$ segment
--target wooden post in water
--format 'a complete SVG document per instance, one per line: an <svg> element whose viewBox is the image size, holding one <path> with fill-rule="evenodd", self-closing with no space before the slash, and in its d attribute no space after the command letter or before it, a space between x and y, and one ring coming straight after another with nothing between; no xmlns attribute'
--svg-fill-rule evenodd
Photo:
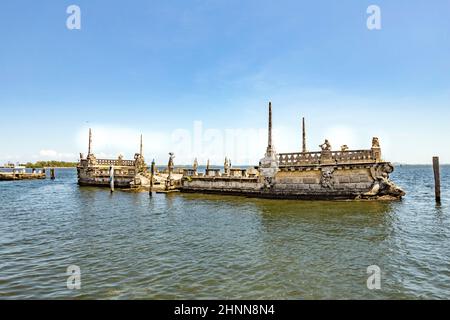
<svg viewBox="0 0 450 320"><path fill-rule="evenodd" d="M110 192L113 193L114 191L114 166L111 165L110 168L110 173L109 171L110 177Z"/></svg>
<svg viewBox="0 0 450 320"><path fill-rule="evenodd" d="M151 172L150 183L149 194L150 198L152 196L153 186L153 181L155 170L155 161L153 158L151 165Z"/></svg>
<svg viewBox="0 0 450 320"><path fill-rule="evenodd" d="M55 178L55 169L53 168L50 169L51 180L54 180Z"/></svg>
<svg viewBox="0 0 450 320"><path fill-rule="evenodd" d="M440 181L439 162L439 157L435 156L433 158L433 166L435 185L435 198L437 203L440 203L441 201L440 190Z"/></svg>
<svg viewBox="0 0 450 320"><path fill-rule="evenodd" d="M306 145L306 132L305 123L305 119L303 116L302 121L302 152L305 153L307 152Z"/></svg>

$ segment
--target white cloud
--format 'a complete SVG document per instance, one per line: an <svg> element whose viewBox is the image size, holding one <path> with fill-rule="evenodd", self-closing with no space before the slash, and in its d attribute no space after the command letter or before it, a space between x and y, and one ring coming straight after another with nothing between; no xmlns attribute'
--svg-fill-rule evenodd
<svg viewBox="0 0 450 320"><path fill-rule="evenodd" d="M39 156L33 155L32 157L36 159L47 160L58 160L63 161L61 160L71 161L75 161L77 156L73 153L64 153L49 149L44 149L39 151Z"/></svg>
<svg viewBox="0 0 450 320"><path fill-rule="evenodd" d="M58 155L58 153L56 151L52 150L41 150L39 153L40 156L48 157L52 157L52 156L54 157Z"/></svg>

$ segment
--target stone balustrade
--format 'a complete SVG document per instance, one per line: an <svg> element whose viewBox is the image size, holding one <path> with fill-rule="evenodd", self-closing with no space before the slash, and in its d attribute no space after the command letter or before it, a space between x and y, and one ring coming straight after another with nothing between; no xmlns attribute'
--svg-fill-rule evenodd
<svg viewBox="0 0 450 320"><path fill-rule="evenodd" d="M97 159L96 162L97 165L124 166L133 166L135 165L135 161L133 160L129 160L111 159Z"/></svg>
<svg viewBox="0 0 450 320"><path fill-rule="evenodd" d="M363 163L370 162L370 163L379 161L374 154L373 150L370 149L366 150L355 150L319 152L309 152L301 153L303 152L293 153L282 153L278 154L278 161L280 167L294 166L313 165L319 165L326 162L327 163Z"/></svg>

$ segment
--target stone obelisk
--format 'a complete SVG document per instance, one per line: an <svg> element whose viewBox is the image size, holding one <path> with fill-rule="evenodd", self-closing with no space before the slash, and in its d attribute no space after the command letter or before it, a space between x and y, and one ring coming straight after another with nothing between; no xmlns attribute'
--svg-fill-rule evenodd
<svg viewBox="0 0 450 320"><path fill-rule="evenodd" d="M89 128L89 136L88 151L88 155L92 154L91 153L92 136L91 128Z"/></svg>
<svg viewBox="0 0 450 320"><path fill-rule="evenodd" d="M305 119L303 116L302 121L302 152L305 153L307 152L306 143L306 132L305 123Z"/></svg>
<svg viewBox="0 0 450 320"><path fill-rule="evenodd" d="M278 166L277 155L274 148L272 141L272 105L269 101L269 108L268 131L268 143L265 156L260 161L259 171L261 176L264 180L267 186L271 185L274 177L278 171Z"/></svg>

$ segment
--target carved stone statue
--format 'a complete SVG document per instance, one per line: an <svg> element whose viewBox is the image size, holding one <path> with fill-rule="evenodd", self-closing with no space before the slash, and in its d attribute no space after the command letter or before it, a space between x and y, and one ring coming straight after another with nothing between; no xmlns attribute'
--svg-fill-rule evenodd
<svg viewBox="0 0 450 320"><path fill-rule="evenodd" d="M345 144L341 146L341 151L343 152L348 150L350 148Z"/></svg>
<svg viewBox="0 0 450 320"><path fill-rule="evenodd" d="M193 168L194 172L197 172L198 168L198 163L197 158L194 159Z"/></svg>
<svg viewBox="0 0 450 320"><path fill-rule="evenodd" d="M173 159L175 158L174 153L170 152L169 154L168 169L169 173L172 173L173 172L174 164Z"/></svg>
<svg viewBox="0 0 450 320"><path fill-rule="evenodd" d="M224 166L224 172L227 176L229 174L230 170L230 164L227 158L228 157L225 157Z"/></svg>
<svg viewBox="0 0 450 320"><path fill-rule="evenodd" d="M95 154L90 153L87 157L89 164L93 165L97 164L97 160L95 156L93 155Z"/></svg>
<svg viewBox="0 0 450 320"><path fill-rule="evenodd" d="M174 157L175 157L173 152L169 152L169 157L167 169L168 169L168 174L167 178L165 182L165 186L166 190L169 190L173 185L173 179L172 175L174 167L174 160L173 162Z"/></svg>
<svg viewBox="0 0 450 320"><path fill-rule="evenodd" d="M379 139L377 137L373 137L372 142L372 148L380 148Z"/></svg>
<svg viewBox="0 0 450 320"><path fill-rule="evenodd" d="M134 157L135 163L135 167L138 173L141 173L146 171L147 170L143 156L139 153L135 153ZM122 160L119 155L119 160L122 161Z"/></svg>
<svg viewBox="0 0 450 320"><path fill-rule="evenodd" d="M321 179L320 183L322 187L332 189L334 185L333 173L334 169L332 168L324 168L322 171L321 175Z"/></svg>
<svg viewBox="0 0 450 320"><path fill-rule="evenodd" d="M328 140L329 139L325 139L325 142L318 146L321 148L320 161L322 163L331 163L333 162L331 149L331 145Z"/></svg>
<svg viewBox="0 0 450 320"><path fill-rule="evenodd" d="M327 139L324 140L326 141L322 144L318 146L323 150L321 151L331 151L331 145Z"/></svg>
<svg viewBox="0 0 450 320"><path fill-rule="evenodd" d="M393 170L393 166L387 162L383 164L379 165L375 168L372 167L370 171L373 178L374 182L370 191L363 194L362 196L370 198L373 197L384 197L389 199L396 198L400 198L405 195L405 192L399 187L389 180L389 175Z"/></svg>

